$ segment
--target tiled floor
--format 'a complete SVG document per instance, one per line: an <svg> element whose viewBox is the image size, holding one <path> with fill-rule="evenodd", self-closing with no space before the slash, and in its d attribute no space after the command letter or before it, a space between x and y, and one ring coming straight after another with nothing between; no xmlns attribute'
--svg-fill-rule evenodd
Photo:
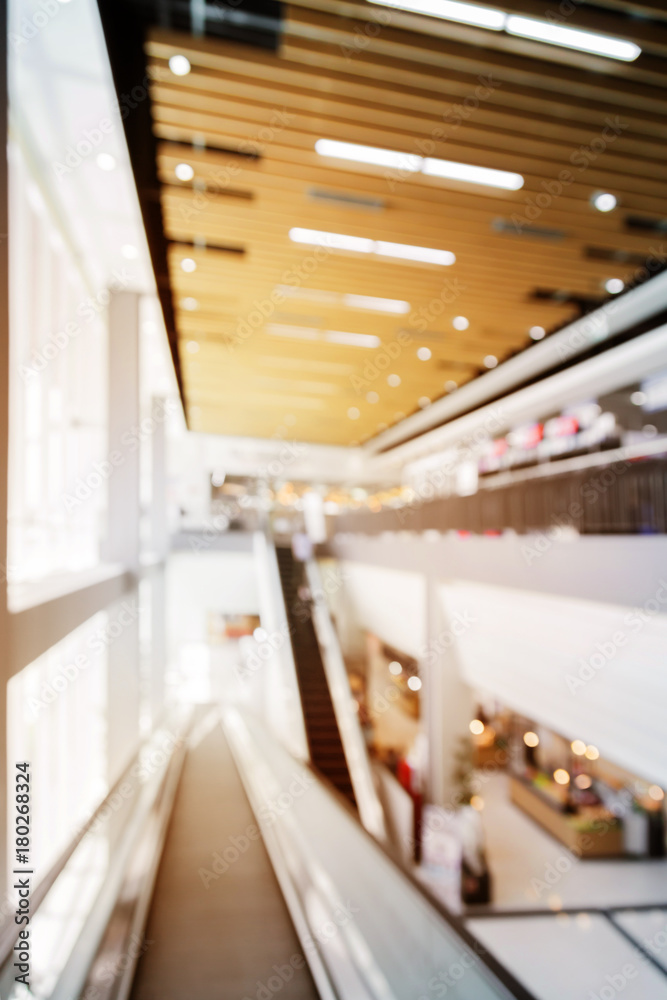
<svg viewBox="0 0 667 1000"><path fill-rule="evenodd" d="M629 906L651 904L667 904L667 860L632 860L578 859L508 800L507 777L501 775L490 778L483 791L485 806L483 813L489 863L493 879L493 905L498 908L528 907L532 908Z"/></svg>

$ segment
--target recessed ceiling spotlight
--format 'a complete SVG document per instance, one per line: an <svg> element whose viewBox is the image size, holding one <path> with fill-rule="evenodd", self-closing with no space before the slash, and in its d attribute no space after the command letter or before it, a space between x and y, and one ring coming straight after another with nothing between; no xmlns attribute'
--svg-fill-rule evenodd
<svg viewBox="0 0 667 1000"><path fill-rule="evenodd" d="M402 672L402 668L401 664L397 661L393 661L389 663L388 669L390 673L394 676L399 676Z"/></svg>
<svg viewBox="0 0 667 1000"><path fill-rule="evenodd" d="M484 364L486 368L491 369L496 367L498 363L498 359L492 355L487 355L484 359Z"/></svg>
<svg viewBox="0 0 667 1000"><path fill-rule="evenodd" d="M198 300L192 297L186 297L180 300L180 304L182 308L188 311L192 311L197 310L199 305Z"/></svg>
<svg viewBox="0 0 667 1000"><path fill-rule="evenodd" d="M614 295L621 293L625 287L625 283L620 278L610 278L605 283L604 287L607 292Z"/></svg>
<svg viewBox="0 0 667 1000"><path fill-rule="evenodd" d="M196 353L200 351L200 346L198 342L194 340L189 340L186 345L186 348L189 353Z"/></svg>
<svg viewBox="0 0 667 1000"><path fill-rule="evenodd" d="M169 58L169 67L172 73L177 76L185 76L191 71L191 64L187 57L181 54L175 54Z"/></svg>
<svg viewBox="0 0 667 1000"><path fill-rule="evenodd" d="M369 391L366 396L366 400L371 404L375 404L379 402L379 397L378 393L374 391Z"/></svg>
<svg viewBox="0 0 667 1000"><path fill-rule="evenodd" d="M197 264L195 260L191 258L183 258L181 261L181 268L184 272L189 273L193 272L197 269Z"/></svg>
<svg viewBox="0 0 667 1000"><path fill-rule="evenodd" d="M543 327L539 326L532 326L529 330L529 335L534 341L538 341L544 339L546 331Z"/></svg>
<svg viewBox="0 0 667 1000"><path fill-rule="evenodd" d="M175 174L178 179L182 181L190 181L194 176L194 169L190 164L182 162L175 167Z"/></svg>
<svg viewBox="0 0 667 1000"><path fill-rule="evenodd" d="M401 377L397 374L390 374L387 378L387 383L392 387L398 387L401 383Z"/></svg>
<svg viewBox="0 0 667 1000"><path fill-rule="evenodd" d="M444 390L450 393L457 389L457 383L453 380L447 380L444 385Z"/></svg>
<svg viewBox="0 0 667 1000"><path fill-rule="evenodd" d="M469 321L466 317L462 316L457 316L452 320L452 324L455 329L461 331L468 329L469 325Z"/></svg>
<svg viewBox="0 0 667 1000"><path fill-rule="evenodd" d="M641 53L641 48L632 42L621 39L569 27L554 23L516 15L508 15L504 26L507 32L522 37L624 61L634 61Z"/></svg>
<svg viewBox="0 0 667 1000"><path fill-rule="evenodd" d="M360 416L360 412L358 408L354 407L350 407L347 412L349 419L354 420L358 419Z"/></svg>
<svg viewBox="0 0 667 1000"><path fill-rule="evenodd" d="M130 244L126 244L121 247L121 254L125 259L132 260L137 258L139 254L138 248L135 246Z"/></svg>
<svg viewBox="0 0 667 1000"><path fill-rule="evenodd" d="M427 347L420 347L417 351L417 356L420 360L424 361L428 361L432 355L431 350Z"/></svg>
<svg viewBox="0 0 667 1000"><path fill-rule="evenodd" d="M422 686L422 682L420 678L416 676L412 676L407 680L407 685L412 691L416 691L420 690Z"/></svg>
<svg viewBox="0 0 667 1000"><path fill-rule="evenodd" d="M431 405L431 400L428 396L423 396L419 398L418 403L419 407L423 409Z"/></svg>
<svg viewBox="0 0 667 1000"><path fill-rule="evenodd" d="M444 250L380 241L354 236L314 230L294 226L289 232L289 238L294 242L327 247L331 249L363 253L372 253L377 255L447 266L454 264L456 259L454 254Z"/></svg>
<svg viewBox="0 0 667 1000"><path fill-rule="evenodd" d="M642 391L636 391L631 394L630 399L632 404L636 406L642 406L647 400L647 395Z"/></svg>
<svg viewBox="0 0 667 1000"><path fill-rule="evenodd" d="M96 162L99 168L107 172L115 170L116 165L116 160L110 153L99 153L96 158Z"/></svg>
<svg viewBox="0 0 667 1000"><path fill-rule="evenodd" d="M604 192L596 192L591 199L593 206L599 211L603 213L609 212L615 209L617 205L617 198L612 193Z"/></svg>

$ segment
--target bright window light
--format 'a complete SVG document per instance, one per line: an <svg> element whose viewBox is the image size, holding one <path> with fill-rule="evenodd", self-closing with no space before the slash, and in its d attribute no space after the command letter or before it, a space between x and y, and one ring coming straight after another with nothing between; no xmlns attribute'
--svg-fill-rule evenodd
<svg viewBox="0 0 667 1000"><path fill-rule="evenodd" d="M367 253L447 266L455 263L455 255L451 252L430 248L372 240L358 237L296 227L289 230L289 238L295 242L329 247L335 249Z"/></svg>
<svg viewBox="0 0 667 1000"><path fill-rule="evenodd" d="M633 61L640 55L641 49L635 43L621 39L572 28L553 23L515 15L508 15L505 28L508 33L527 38L625 61Z"/></svg>
<svg viewBox="0 0 667 1000"><path fill-rule="evenodd" d="M521 174L435 158L423 158L419 156L386 149L324 139L318 139L315 144L315 149L319 154L373 165L388 167L411 172L421 172L427 175L509 190L518 190L524 185L524 179Z"/></svg>
<svg viewBox="0 0 667 1000"><path fill-rule="evenodd" d="M376 241L375 246L375 252L380 255L446 266L454 264L456 259L454 254L448 251L416 246L380 241Z"/></svg>
<svg viewBox="0 0 667 1000"><path fill-rule="evenodd" d="M381 344L380 338L374 335L340 331L327 331L324 336L324 339L330 342L351 346L369 348L378 348Z"/></svg>
<svg viewBox="0 0 667 1000"><path fill-rule="evenodd" d="M428 158L424 161L423 172L426 175L439 177L509 190L518 190L524 185L524 179L521 174L433 158Z"/></svg>
<svg viewBox="0 0 667 1000"><path fill-rule="evenodd" d="M121 247L121 253L124 258L130 260L136 259L139 255L139 251L137 247L131 244L126 244Z"/></svg>
<svg viewBox="0 0 667 1000"><path fill-rule="evenodd" d="M493 8L481 6L450 0L390 0L371 0L371 2L383 5L467 24L474 25L494 30L502 30L506 16L504 12Z"/></svg>
<svg viewBox="0 0 667 1000"><path fill-rule="evenodd" d="M325 139L318 139L315 144L315 150L320 155L373 165L409 171L420 171L422 164L422 156L357 144Z"/></svg>
<svg viewBox="0 0 667 1000"><path fill-rule="evenodd" d="M350 294L343 295L343 304L350 308L364 309L372 311L384 312L394 314L408 314L411 310L411 306L409 302L401 300L396 300L369 296Z"/></svg>

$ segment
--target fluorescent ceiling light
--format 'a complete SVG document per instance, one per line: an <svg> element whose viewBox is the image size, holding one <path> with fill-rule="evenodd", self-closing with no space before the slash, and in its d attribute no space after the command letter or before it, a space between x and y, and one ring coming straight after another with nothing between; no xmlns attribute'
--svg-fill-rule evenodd
<svg viewBox="0 0 667 1000"><path fill-rule="evenodd" d="M369 253L373 251L373 241L369 239L296 227L289 230L289 236L292 241L312 245L324 246L335 249Z"/></svg>
<svg viewBox="0 0 667 1000"><path fill-rule="evenodd" d="M279 285L275 289L286 298L297 298L333 306L341 306L353 309L362 309L372 311L403 315L411 312L411 305L408 301L353 294L344 294L326 290L310 289L291 286Z"/></svg>
<svg viewBox="0 0 667 1000"><path fill-rule="evenodd" d="M403 259L448 266L454 263L456 259L454 254L448 251L409 245L378 241L346 235L300 228L296 227L289 230L289 237L294 242L325 246L335 249L350 250L356 252L370 253Z"/></svg>
<svg viewBox="0 0 667 1000"><path fill-rule="evenodd" d="M453 0L391 0L370 0L374 3L463 23L487 28L493 30L503 30L506 13L497 9L460 2Z"/></svg>
<svg viewBox="0 0 667 1000"><path fill-rule="evenodd" d="M448 251L416 246L381 241L377 241L375 245L375 252L380 255L446 266L454 264L456 259L454 254Z"/></svg>
<svg viewBox="0 0 667 1000"><path fill-rule="evenodd" d="M561 25L515 15L508 15L505 26L507 32L514 35L625 61L633 61L640 55L641 49L635 43L621 39L563 26Z"/></svg>
<svg viewBox="0 0 667 1000"><path fill-rule="evenodd" d="M340 331L327 331L324 336L324 339L330 342L351 346L367 348L378 348L381 344L380 338L374 335Z"/></svg>
<svg viewBox="0 0 667 1000"><path fill-rule="evenodd" d="M357 162L409 171L417 171L421 169L422 160L421 156L381 148L325 139L318 139L315 144L315 150L319 155L354 161Z"/></svg>
<svg viewBox="0 0 667 1000"><path fill-rule="evenodd" d="M369 348L376 348L382 345L379 336L342 331L323 331L319 329L272 323L264 328L269 335L298 339L315 341L320 340L356 347Z"/></svg>
<svg viewBox="0 0 667 1000"><path fill-rule="evenodd" d="M421 173L427 175L509 190L518 190L524 185L522 174L434 158L426 158L397 151L349 143L321 139L316 141L315 148L319 154L365 163Z"/></svg>
<svg viewBox="0 0 667 1000"><path fill-rule="evenodd" d="M279 324L266 324L265 330L269 335L300 339L316 340L320 338L320 331L316 329Z"/></svg>
<svg viewBox="0 0 667 1000"><path fill-rule="evenodd" d="M525 182L521 174L433 158L427 158L424 162L422 172L426 175L439 177L510 190L519 190Z"/></svg>
<svg viewBox="0 0 667 1000"><path fill-rule="evenodd" d="M352 294L345 294L343 297L343 304L350 308L363 309L373 311L384 312L394 314L408 314L411 310L411 305L407 301Z"/></svg>

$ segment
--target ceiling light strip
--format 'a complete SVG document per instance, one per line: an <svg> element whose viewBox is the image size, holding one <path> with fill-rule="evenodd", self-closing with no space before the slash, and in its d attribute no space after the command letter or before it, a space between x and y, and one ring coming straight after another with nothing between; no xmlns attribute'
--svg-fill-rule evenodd
<svg viewBox="0 0 667 1000"><path fill-rule="evenodd" d="M633 42L623 39L524 16L511 14L496 8L443 0L369 0L376 4L496 31L505 31L509 34L541 42L622 61L634 61L641 53L641 48Z"/></svg>
<svg viewBox="0 0 667 1000"><path fill-rule="evenodd" d="M382 256L447 266L454 264L456 259L454 254L449 251L432 248L393 243L346 235L297 227L293 227L289 232L289 237L293 242L326 247L336 250L345 250L362 253L370 253Z"/></svg>

